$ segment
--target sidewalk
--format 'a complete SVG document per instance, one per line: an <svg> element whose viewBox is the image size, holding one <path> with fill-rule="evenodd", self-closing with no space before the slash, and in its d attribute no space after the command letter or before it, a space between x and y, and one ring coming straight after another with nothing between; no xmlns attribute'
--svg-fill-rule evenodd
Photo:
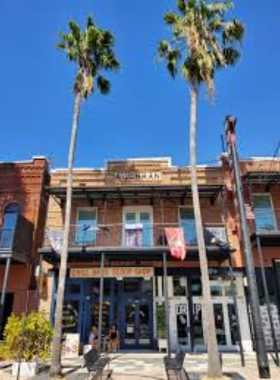
<svg viewBox="0 0 280 380"><path fill-rule="evenodd" d="M110 369L113 370L113 374L112 379L117 380L137 380L141 379L146 380L164 380L166 377L163 362L163 356L166 354L154 353L123 353L122 352L111 355ZM246 368L241 367L239 354L223 354L223 370L225 374L235 380L254 380L259 379L257 367L255 359L255 354L246 354ZM193 355L187 354L185 361L184 366L189 376L190 380L199 380L202 376L206 374L207 366L207 354ZM80 358L78 359L68 360L63 362L63 374L70 380L85 380L87 377L87 372L85 368L81 368L84 359ZM271 379L276 380L280 380L280 369L276 367L272 359L270 358ZM11 376L11 366L0 370L0 380L8 380L16 379ZM33 378L33 380L44 380L48 379L48 368L46 365L38 375Z"/></svg>

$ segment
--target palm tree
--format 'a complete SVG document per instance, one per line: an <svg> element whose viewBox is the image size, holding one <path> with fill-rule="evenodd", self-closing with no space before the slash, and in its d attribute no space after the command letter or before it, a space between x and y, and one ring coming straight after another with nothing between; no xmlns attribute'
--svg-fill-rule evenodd
<svg viewBox="0 0 280 380"><path fill-rule="evenodd" d="M68 241L70 224L72 193L73 166L79 117L81 104L97 87L102 94L108 94L110 91L110 82L102 76L102 72L107 71L118 70L120 65L115 56L113 51L114 43L114 37L109 31L99 28L93 21L91 17L88 17L85 31L82 31L78 24L73 21L69 21L69 33L60 33L61 39L57 46L66 53L69 60L74 62L77 66L77 75L76 75L73 89L75 97L73 120L69 150L68 161L67 184L66 204L63 239L56 304L55 321L55 330L52 347L51 376L55 377L61 374L61 348L62 326L62 316L64 299L68 252Z"/></svg>
<svg viewBox="0 0 280 380"><path fill-rule="evenodd" d="M206 87L210 96L214 95L214 78L217 70L234 65L240 56L238 45L243 40L244 28L240 21L226 18L227 13L233 6L232 1L211 2L204 0L177 0L177 12L168 12L164 17L166 24L171 27L171 41L164 40L159 43L158 52L160 58L165 60L167 69L174 78L179 70L183 77L189 85L191 101L190 116L190 157L192 194L197 236L204 303L204 320L206 325L208 358L208 376L218 378L222 376L222 372L219 357L215 326L213 305L211 299L207 257L204 238L196 171L196 144L197 106L199 90L203 83Z"/></svg>

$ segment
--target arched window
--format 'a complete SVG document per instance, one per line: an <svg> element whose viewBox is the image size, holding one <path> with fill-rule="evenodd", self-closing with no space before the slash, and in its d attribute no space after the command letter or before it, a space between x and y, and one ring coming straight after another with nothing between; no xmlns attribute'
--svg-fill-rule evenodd
<svg viewBox="0 0 280 380"><path fill-rule="evenodd" d="M0 246L1 248L5 248L7 249L12 247L12 245L14 233L18 219L19 215L20 215L21 209L20 205L17 203L10 203L5 209L3 217L3 221L1 230L0 239Z"/></svg>

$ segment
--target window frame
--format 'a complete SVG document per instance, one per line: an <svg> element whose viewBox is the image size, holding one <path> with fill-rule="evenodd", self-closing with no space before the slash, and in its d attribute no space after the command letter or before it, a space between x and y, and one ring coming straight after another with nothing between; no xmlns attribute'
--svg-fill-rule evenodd
<svg viewBox="0 0 280 380"><path fill-rule="evenodd" d="M76 212L76 216L75 233L75 243L79 245L83 245L81 243L77 243L77 235L79 223L79 215L80 211L95 211L96 216L95 221L96 219L96 228L98 225L98 208L96 207L77 207ZM95 232L95 244L97 240L97 229Z"/></svg>
<svg viewBox="0 0 280 380"><path fill-rule="evenodd" d="M277 222L275 210L273 202L271 193L263 192L261 193L252 193L251 199L252 201L253 210L255 217L255 221L256 229L257 231L257 226L256 219L254 203L254 197L263 196L268 196L271 207L272 215L273 213L274 230L277 230L278 228L278 224ZM262 230L261 228L260 230Z"/></svg>
<svg viewBox="0 0 280 380"><path fill-rule="evenodd" d="M179 205L178 210L178 223L179 221L178 225L181 227L182 227L181 210L182 209L188 209L192 211L193 211L194 219L195 232L196 236L196 241L197 239L196 224L195 220L194 209L193 205ZM193 244L189 244L189 243L187 240L186 243L187 247L188 245L192 245ZM185 239L186 240L186 236ZM203 226L204 228L204 225ZM197 243L196 244L197 246Z"/></svg>
<svg viewBox="0 0 280 380"><path fill-rule="evenodd" d="M126 213L131 212L135 212L136 214L136 219L135 223L141 223L140 220L140 213L142 212L146 212L150 214L151 238L150 236L151 241L149 246L153 246L154 242L153 235L154 220L154 216L153 214L154 210L152 206L146 205L126 205L128 206L123 206L122 211L122 245L126 247L125 241L126 243L125 235L126 215Z"/></svg>

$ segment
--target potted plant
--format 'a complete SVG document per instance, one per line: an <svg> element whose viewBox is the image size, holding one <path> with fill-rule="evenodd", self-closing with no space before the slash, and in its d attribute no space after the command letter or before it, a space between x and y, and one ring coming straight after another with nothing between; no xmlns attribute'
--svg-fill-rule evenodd
<svg viewBox="0 0 280 380"><path fill-rule="evenodd" d="M27 315L16 316L14 313L10 316L5 327L4 334L4 341L0 348L0 357L5 360L14 360L12 369L13 377L17 375L20 365L20 376L34 376L37 371L37 366L38 360L46 360L50 355L50 347L53 331L50 321L43 312L32 312Z"/></svg>
<svg viewBox="0 0 280 380"><path fill-rule="evenodd" d="M158 348L160 352L163 349L167 350L167 337L166 318L165 305L163 304L161 305L156 305L156 314L157 332Z"/></svg>

